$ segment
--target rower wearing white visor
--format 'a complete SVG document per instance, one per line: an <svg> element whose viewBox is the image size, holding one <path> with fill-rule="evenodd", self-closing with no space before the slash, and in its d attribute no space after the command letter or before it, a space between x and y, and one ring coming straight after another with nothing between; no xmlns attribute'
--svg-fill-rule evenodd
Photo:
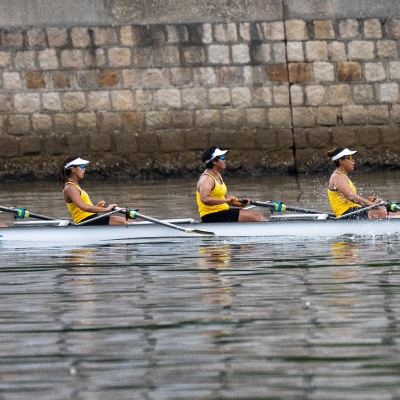
<svg viewBox="0 0 400 400"><path fill-rule="evenodd" d="M80 187L78 182L85 176L86 165L90 162L79 157L70 157L60 164L59 171L59 178L64 187L63 192L67 207L71 214L75 223L80 223L85 222L85 225L121 225L127 223L125 218L112 215L106 215L98 219L98 213L111 212L117 205L116 203L105 206L105 201L98 202L96 206L92 203L87 193Z"/></svg>
<svg viewBox="0 0 400 400"><path fill-rule="evenodd" d="M377 206L372 208L368 208L382 201L382 199L372 196L365 198L357 194L356 188L353 183L348 177L348 173L354 170L355 164L355 155L358 151L352 151L347 148L337 148L327 153L334 163L335 169L330 178L327 192L329 201L332 209L336 217L343 216L344 219L367 219L386 218L388 214L385 206ZM400 212L390 212L389 215L400 215ZM347 217L345 216L351 214Z"/></svg>
<svg viewBox="0 0 400 400"><path fill-rule="evenodd" d="M202 160L206 165L206 169L201 175L197 183L196 198L201 219L204 222L259 222L268 220L260 213L253 211L241 209L246 205L237 201L236 197L231 195L227 195L227 188L221 176L220 172L226 168L226 154L228 150L221 150L214 145L203 152ZM249 204L251 199L246 199ZM229 208L233 206L237 208Z"/></svg>

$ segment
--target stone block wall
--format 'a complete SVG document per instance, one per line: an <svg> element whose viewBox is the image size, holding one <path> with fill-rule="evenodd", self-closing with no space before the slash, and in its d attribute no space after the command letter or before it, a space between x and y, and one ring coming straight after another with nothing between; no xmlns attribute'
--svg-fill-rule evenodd
<svg viewBox="0 0 400 400"><path fill-rule="evenodd" d="M140 26L51 28L22 30L16 29L2 30L0 34L0 60L2 89L0 95L0 140L8 144L0 147L0 156L8 172L21 163L23 173L29 173L33 165L37 171L46 172L68 154L79 154L93 160L91 168L106 173L108 168L133 176L172 175L197 172L201 167L202 150L213 144L231 149L231 168L257 171L267 167L288 170L294 166L290 98L285 43L285 28L282 21L270 22Z"/></svg>
<svg viewBox="0 0 400 400"><path fill-rule="evenodd" d="M296 160L299 170L325 168L320 156L330 147L345 146L360 149L358 158L361 165L397 167L400 148L398 144L400 136L399 91L400 66L399 55L400 19L370 19L316 20L310 21L294 20L286 21L287 49L291 106Z"/></svg>
<svg viewBox="0 0 400 400"><path fill-rule="evenodd" d="M91 169L99 174L138 178L195 174L203 167L200 161L203 150L211 144L230 149L229 168L234 171L247 173L320 171L331 167L325 151L339 145L359 149L359 165L397 167L400 153L400 99L399 95L400 67L399 54L400 18L301 18L286 19L278 14L275 20L155 24L151 25L127 24L92 26L2 28L0 34L0 175L4 177L44 177L55 173L58 163L66 156L77 154L92 160Z"/></svg>

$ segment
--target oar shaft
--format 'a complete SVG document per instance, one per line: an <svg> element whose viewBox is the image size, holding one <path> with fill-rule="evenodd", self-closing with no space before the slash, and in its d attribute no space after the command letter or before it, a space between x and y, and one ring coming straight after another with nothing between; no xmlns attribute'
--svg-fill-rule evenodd
<svg viewBox="0 0 400 400"><path fill-rule="evenodd" d="M38 214L29 212L29 217L30 217L42 220L56 220L56 218L51 217ZM16 207L6 207L0 206L0 211L8 212L11 213L15 214L18 213L18 208Z"/></svg>
<svg viewBox="0 0 400 400"><path fill-rule="evenodd" d="M333 213L329 213L320 211L313 210L299 207L286 206L286 209L290 211L303 212L303 213L312 214L328 214L328 216L332 216L333 218L334 214Z"/></svg>
<svg viewBox="0 0 400 400"><path fill-rule="evenodd" d="M161 221L157 219L150 217L139 213L135 213L137 217L150 222L163 225L171 228L179 230L185 232L186 230L185 228L169 223L165 221Z"/></svg>
<svg viewBox="0 0 400 400"><path fill-rule="evenodd" d="M135 210L134 215L135 219L137 217L150 222L168 227L174 229L187 233L195 233L205 235L215 235L214 232L205 231L197 229L188 228L184 228L174 224L147 216L139 213ZM114 208L114 210L115 210L122 213L126 215L127 211L127 209L123 208Z"/></svg>
<svg viewBox="0 0 400 400"><path fill-rule="evenodd" d="M51 217L38 214L34 213L31 213L30 211L29 216L37 219L46 220L55 220L58 218L55 218Z"/></svg>
<svg viewBox="0 0 400 400"><path fill-rule="evenodd" d="M289 206L285 204L285 206L286 210L290 211L299 212L310 214L329 214L327 215L334 218L334 214L325 212L308 209L304 208L298 207ZM252 201L251 199L250 204L258 206L270 208L275 206L275 203L271 202L261 202L253 200ZM242 202L241 200L238 201Z"/></svg>
<svg viewBox="0 0 400 400"><path fill-rule="evenodd" d="M76 224L77 226L81 226L86 224L91 223L96 220L100 219L106 216L108 216L114 214L120 210L118 210L117 209L106 213L102 213L93 218L87 220Z"/></svg>

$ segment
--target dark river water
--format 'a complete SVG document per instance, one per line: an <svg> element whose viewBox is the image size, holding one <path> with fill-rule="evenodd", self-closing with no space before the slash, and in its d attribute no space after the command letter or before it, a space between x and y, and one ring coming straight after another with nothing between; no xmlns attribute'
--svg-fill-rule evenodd
<svg viewBox="0 0 400 400"><path fill-rule="evenodd" d="M304 240L300 238L288 241L283 238L268 242L247 240L243 243L216 243L207 239L90 246L68 245L51 248L0 247L0 399L98 400L231 399L375 399L400 400L400 239L396 237L364 240L338 239ZM101 200L139 208L141 213L158 218L175 217L198 217L195 202L195 179L150 182L138 184L82 181L94 202ZM327 211L326 176L272 177L227 180L230 194L261 200L279 200L289 205ZM0 184L0 206L22 206L34 212L55 217L68 218L60 187L56 183ZM386 172L352 177L360 193L366 196L372 193L391 201L399 200L400 173ZM0 213L0 220L12 225L12 214Z"/></svg>

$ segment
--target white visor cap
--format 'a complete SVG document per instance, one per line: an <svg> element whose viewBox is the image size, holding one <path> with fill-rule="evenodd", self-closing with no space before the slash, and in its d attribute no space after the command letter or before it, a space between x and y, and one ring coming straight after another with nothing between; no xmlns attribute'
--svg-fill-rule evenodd
<svg viewBox="0 0 400 400"><path fill-rule="evenodd" d="M343 157L348 155L352 155L358 152L356 151L350 151L349 149L345 148L345 149L341 151L341 152L334 156L332 158L333 161L337 160Z"/></svg>
<svg viewBox="0 0 400 400"><path fill-rule="evenodd" d="M89 163L90 162L79 157L69 162L65 165L65 169L67 169L73 166L77 166L82 164L86 164L85 165Z"/></svg>
<svg viewBox="0 0 400 400"><path fill-rule="evenodd" d="M211 158L207 159L205 162L206 164L214 159L214 158L225 154L228 150L221 150L218 148L212 153Z"/></svg>

